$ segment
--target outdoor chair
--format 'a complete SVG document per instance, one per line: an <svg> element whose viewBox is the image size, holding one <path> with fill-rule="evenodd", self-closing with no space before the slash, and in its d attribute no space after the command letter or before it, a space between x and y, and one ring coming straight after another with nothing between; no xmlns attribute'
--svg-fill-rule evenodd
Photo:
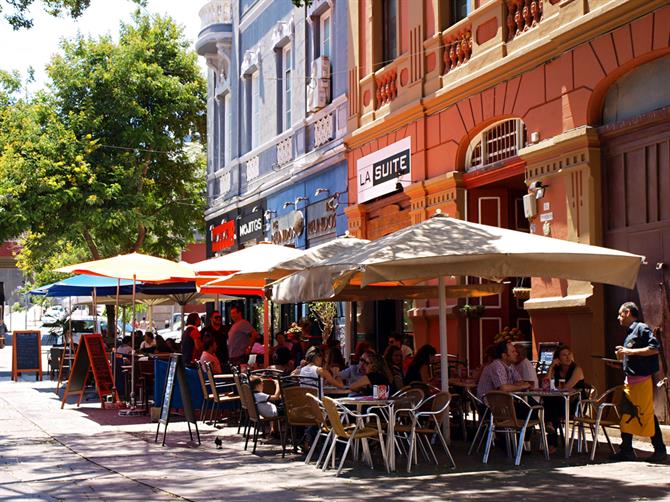
<svg viewBox="0 0 670 502"><path fill-rule="evenodd" d="M209 383L209 388L212 394L212 406L210 414L210 421L213 421L213 416L214 408L217 407L220 409L225 407L229 408L238 406L240 401L240 396L235 394L235 384L233 383L216 382L211 366L209 362L204 363ZM216 424L216 419L213 423Z"/></svg>
<svg viewBox="0 0 670 502"><path fill-rule="evenodd" d="M379 441L382 456L387 472L389 472L389 467L380 419L378 415L373 413L359 414L353 412L329 397L324 397L321 403L325 410L331 426L331 445L324 462L322 469L326 469L331 459L334 464L337 442L342 443L346 445L335 476L340 474L353 442L361 440L363 454L372 469L374 467L368 442L369 439ZM347 425L342 421L345 417L351 420L352 424ZM363 422L366 419L370 420L367 425ZM369 425L372 422L374 426Z"/></svg>
<svg viewBox="0 0 670 502"><path fill-rule="evenodd" d="M486 404L473 393L470 389L466 389L465 394L472 404L473 416L474 417L476 412L478 417L477 424L477 428L471 444L467 454L471 455L475 446L478 452L486 435L489 424L489 417L490 411Z"/></svg>
<svg viewBox="0 0 670 502"><path fill-rule="evenodd" d="M54 378L57 374L61 365L62 359L65 353L65 347L51 347L49 351L48 368L50 380L54 380Z"/></svg>
<svg viewBox="0 0 670 502"><path fill-rule="evenodd" d="M318 397L323 396L323 391L321 378L317 378L295 375L288 376L282 377L279 379L281 387L286 388L296 386L312 387L317 389Z"/></svg>
<svg viewBox="0 0 670 502"><path fill-rule="evenodd" d="M312 395L315 396L318 391L316 388L303 386L290 386L288 387L280 386L281 392L286 418L288 431L291 438L291 443L296 449L297 445L295 433L296 427L300 428L307 427L317 427L321 430L324 426L324 418L323 413L317 403L308 396ZM316 435L306 461L307 464L310 459L320 435Z"/></svg>
<svg viewBox="0 0 670 502"><path fill-rule="evenodd" d="M410 424L395 424L395 433L404 434L409 444L407 458L408 456L407 473L411 472L412 462L417 463L417 444L421 446L423 452L429 451L436 465L440 465L431 444L431 439L434 435L438 437L453 468L455 464L442 431L444 420L448 419L451 394L444 392L440 392L429 397L411 408L399 409L395 412L396 416L406 413L412 418ZM427 407L429 407L429 411L421 411Z"/></svg>
<svg viewBox="0 0 670 502"><path fill-rule="evenodd" d="M254 429L253 434L253 446L252 453L255 454L258 440L258 436L265 424L276 422L279 429L283 455L285 455L285 432L282 430L281 423L285 421L285 417L281 415L273 417L262 417L258 411L253 392L249 383L241 380L240 387L241 392L240 397L247 410L248 418L245 430L245 451L248 447L250 429L253 424Z"/></svg>
<svg viewBox="0 0 670 502"><path fill-rule="evenodd" d="M580 439L585 436L585 425L591 431L592 439L592 448L590 454L590 460L594 461L598 440L598 434L599 428L602 428L605 437L613 453L615 453L615 449L610 439L606 429L607 427L619 429L620 425L621 414L619 406L623 398L623 386L621 385L609 389L597 398L580 401L577 414L573 419L572 426L569 449L571 454L574 438L575 428L579 428Z"/></svg>
<svg viewBox="0 0 670 502"><path fill-rule="evenodd" d="M283 377L284 374L282 370L265 368L263 369L252 370L249 374L251 376L258 376L264 379L273 379L278 380Z"/></svg>
<svg viewBox="0 0 670 502"><path fill-rule="evenodd" d="M198 377L200 382L201 388L203 395L203 404L201 410L201 419L204 424L206 420L206 415L208 407L211 406L210 412L210 416L209 421L211 421L211 415L213 411L214 405L214 395L209 390L209 381L206 380L202 367L199 363L197 369Z"/></svg>
<svg viewBox="0 0 670 502"><path fill-rule="evenodd" d="M540 426L541 440L545 458L549 461L549 456L544 417L544 409L541 405L531 406L519 396L506 392L492 391L486 394L486 401L490 410L488 435L483 459L483 463L487 463L493 441L494 434L497 432L506 433L508 452L510 451L510 438L515 451L515 465L519 466L524 446L524 440L529 427ZM525 413L526 417L517 417L516 405ZM533 412L537 412L537 418L533 417Z"/></svg>
<svg viewBox="0 0 670 502"><path fill-rule="evenodd" d="M238 371L233 370L233 378L237 393L240 399L240 413L238 425L238 435L243 429L243 437L246 437L246 434L249 417L246 401L242 397L242 383L244 380L244 383L248 382L247 376L243 374Z"/></svg>

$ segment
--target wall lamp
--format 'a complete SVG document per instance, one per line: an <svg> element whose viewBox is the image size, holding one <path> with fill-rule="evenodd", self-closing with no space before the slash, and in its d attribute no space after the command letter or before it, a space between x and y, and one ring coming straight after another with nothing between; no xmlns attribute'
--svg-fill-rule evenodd
<svg viewBox="0 0 670 502"><path fill-rule="evenodd" d="M296 206L301 202L310 200L307 198L309 197L298 196L295 200L295 204Z"/></svg>
<svg viewBox="0 0 670 502"><path fill-rule="evenodd" d="M286 209L291 206L295 206L295 202L291 201L286 201L288 202L284 202L282 206L283 209Z"/></svg>
<svg viewBox="0 0 670 502"><path fill-rule="evenodd" d="M316 197L318 197L320 194L325 193L329 194L330 192L330 190L326 188L317 188L314 195Z"/></svg>
<svg viewBox="0 0 670 502"><path fill-rule="evenodd" d="M543 198L545 193L545 189L549 187L549 185L545 185L542 181L536 181L530 184L529 188L530 190L535 192L535 196L536 200Z"/></svg>

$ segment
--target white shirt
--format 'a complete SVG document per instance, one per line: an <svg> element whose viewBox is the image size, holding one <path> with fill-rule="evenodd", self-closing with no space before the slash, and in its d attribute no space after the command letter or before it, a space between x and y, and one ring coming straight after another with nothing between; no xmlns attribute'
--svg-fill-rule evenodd
<svg viewBox="0 0 670 502"><path fill-rule="evenodd" d="M537 374L531 362L526 358L522 359L524 360L514 365L521 378L524 381L532 382L534 388L538 388L538 379Z"/></svg>

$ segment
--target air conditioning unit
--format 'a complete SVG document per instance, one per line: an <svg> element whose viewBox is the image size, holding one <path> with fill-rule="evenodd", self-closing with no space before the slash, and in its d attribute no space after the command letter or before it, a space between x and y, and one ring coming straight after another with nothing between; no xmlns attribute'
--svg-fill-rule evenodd
<svg viewBox="0 0 670 502"><path fill-rule="evenodd" d="M308 111L314 112L326 106L330 101L330 64L328 56L322 56L312 61L311 72L311 79L308 88Z"/></svg>
<svg viewBox="0 0 670 502"><path fill-rule="evenodd" d="M527 219L534 217L537 213L536 199L535 195L531 193L532 194L527 194L523 196L523 202L524 214Z"/></svg>

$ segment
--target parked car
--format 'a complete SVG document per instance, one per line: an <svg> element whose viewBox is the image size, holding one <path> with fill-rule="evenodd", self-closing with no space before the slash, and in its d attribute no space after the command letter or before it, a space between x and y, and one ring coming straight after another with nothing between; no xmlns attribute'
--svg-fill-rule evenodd
<svg viewBox="0 0 670 502"><path fill-rule="evenodd" d="M95 326L95 318L92 316L84 316L82 317L72 318L71 322L72 330L72 339L73 343L78 344L82 334L96 333ZM101 331L107 331L107 319L103 317L98 317L99 326ZM120 339L123 335L123 324L119 319L117 322L117 334ZM70 320L68 318L63 322L64 330L69 331L70 327ZM132 327L129 323L125 323L125 333L129 335L132 331Z"/></svg>
<svg viewBox="0 0 670 502"><path fill-rule="evenodd" d="M59 305L48 307L42 316L41 321L44 326L51 326L55 324L59 321L65 318L67 313L64 307Z"/></svg>

